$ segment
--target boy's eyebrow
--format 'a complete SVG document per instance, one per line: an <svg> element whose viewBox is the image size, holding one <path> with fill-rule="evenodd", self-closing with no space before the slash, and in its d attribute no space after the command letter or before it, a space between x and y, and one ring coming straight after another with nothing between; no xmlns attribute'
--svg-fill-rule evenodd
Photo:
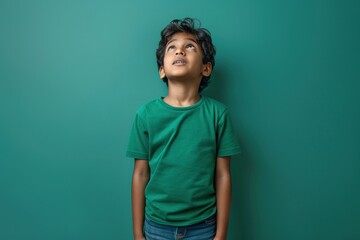
<svg viewBox="0 0 360 240"><path fill-rule="evenodd" d="M188 40L193 42L198 45L198 42L195 40L191 38L185 38L185 40ZM166 46L170 44L172 42L177 40L179 40L175 38L170 40L169 40L166 45Z"/></svg>

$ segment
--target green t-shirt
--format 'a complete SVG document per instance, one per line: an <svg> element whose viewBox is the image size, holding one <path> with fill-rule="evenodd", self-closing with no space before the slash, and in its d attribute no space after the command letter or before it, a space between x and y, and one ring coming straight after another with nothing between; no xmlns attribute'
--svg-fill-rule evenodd
<svg viewBox="0 0 360 240"><path fill-rule="evenodd" d="M130 137L126 155L131 158L148 160L150 169L150 178L145 190L146 205L145 210L146 217L158 223L174 226L184 226L194 224L206 219L216 213L216 197L214 185L214 176L216 157L236 155L241 151L232 127L226 106L213 99L203 96L196 104L188 107L174 107L167 104L160 98L143 105L136 113Z"/></svg>

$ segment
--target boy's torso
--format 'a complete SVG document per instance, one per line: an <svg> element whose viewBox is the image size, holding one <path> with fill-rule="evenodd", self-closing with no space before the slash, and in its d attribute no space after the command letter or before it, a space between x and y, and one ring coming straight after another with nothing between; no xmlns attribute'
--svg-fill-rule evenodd
<svg viewBox="0 0 360 240"><path fill-rule="evenodd" d="M149 140L149 163L151 174L150 180L145 191L146 197L146 213L149 218L160 223L189 224L195 223L204 219L215 213L215 192L213 184L217 146L216 138L217 130L217 123L226 109L223 105L209 98L203 97L198 103L189 107L181 108L169 106L160 99L155 100L146 106L143 113L146 120Z"/></svg>

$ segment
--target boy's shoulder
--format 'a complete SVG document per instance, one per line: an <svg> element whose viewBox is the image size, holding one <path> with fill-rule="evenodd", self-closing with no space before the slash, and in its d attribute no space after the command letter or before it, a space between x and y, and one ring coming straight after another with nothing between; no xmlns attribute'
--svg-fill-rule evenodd
<svg viewBox="0 0 360 240"><path fill-rule="evenodd" d="M221 115L226 112L228 111L228 107L226 105L219 101L213 98L204 96L204 101L207 108L211 108L214 111Z"/></svg>
<svg viewBox="0 0 360 240"><path fill-rule="evenodd" d="M226 105L219 101L211 97L206 96L202 96L207 103L208 104L210 104L218 108L223 109L227 109L228 107Z"/></svg>
<svg viewBox="0 0 360 240"><path fill-rule="evenodd" d="M158 109L159 107L159 100L161 99L157 98L152 100L151 100L143 104L136 110L136 114L141 115L148 112L151 112Z"/></svg>

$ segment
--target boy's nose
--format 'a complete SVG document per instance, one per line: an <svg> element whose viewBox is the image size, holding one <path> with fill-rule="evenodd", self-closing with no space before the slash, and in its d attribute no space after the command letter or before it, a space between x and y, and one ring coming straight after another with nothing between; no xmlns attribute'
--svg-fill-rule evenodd
<svg viewBox="0 0 360 240"><path fill-rule="evenodd" d="M181 49L177 49L176 54L177 55L185 55L184 51Z"/></svg>

